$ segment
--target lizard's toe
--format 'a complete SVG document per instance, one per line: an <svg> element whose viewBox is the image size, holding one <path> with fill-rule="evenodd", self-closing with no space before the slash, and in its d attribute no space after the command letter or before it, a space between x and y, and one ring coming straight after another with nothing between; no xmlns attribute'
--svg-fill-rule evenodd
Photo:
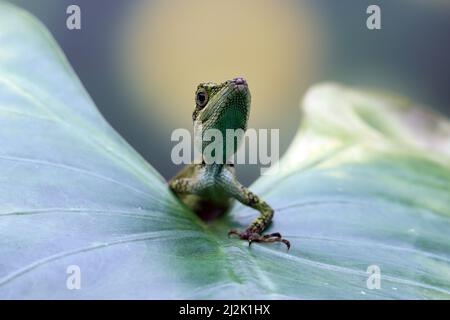
<svg viewBox="0 0 450 320"><path fill-rule="evenodd" d="M247 240L249 244L250 247L253 242L266 242L264 243L273 242L280 242L284 243L287 247L288 251L290 248L290 242L282 237L280 233L277 232L263 235L246 230L242 232L238 232L240 231L233 229L228 232L228 236L233 235L237 235L242 240Z"/></svg>

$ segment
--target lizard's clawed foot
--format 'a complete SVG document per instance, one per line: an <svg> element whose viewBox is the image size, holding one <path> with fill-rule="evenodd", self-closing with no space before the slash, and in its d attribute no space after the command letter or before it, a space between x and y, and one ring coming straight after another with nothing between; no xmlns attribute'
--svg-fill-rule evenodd
<svg viewBox="0 0 450 320"><path fill-rule="evenodd" d="M263 235L247 230L241 232L237 230L233 229L228 232L228 236L233 235L237 235L240 239L249 241L249 246L254 242L281 242L285 244L286 245L288 250L290 249L290 242L282 237L281 234L277 232Z"/></svg>

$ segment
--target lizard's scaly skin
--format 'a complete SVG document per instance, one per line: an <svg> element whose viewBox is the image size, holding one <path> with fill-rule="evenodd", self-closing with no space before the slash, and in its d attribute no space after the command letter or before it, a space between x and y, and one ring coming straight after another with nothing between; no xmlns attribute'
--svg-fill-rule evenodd
<svg viewBox="0 0 450 320"><path fill-rule="evenodd" d="M252 242L273 242L277 241L285 243L289 249L290 244L277 233L262 235L262 233L271 222L274 212L271 207L248 189L238 182L235 176L234 167L226 162L236 151L242 139L241 135L227 153L224 142L223 158L221 163L214 163L191 164L182 169L176 176L169 181L169 187L185 204L200 215L214 211L221 213L229 208L233 199L259 211L260 215L242 232L231 230L228 234L236 234L242 239ZM250 108L250 93L246 81L240 77L219 84L213 83L202 83L197 87L196 96L196 104L193 115L194 126L198 138L203 136L204 132L209 129L216 129L220 131L225 140L227 129L246 131ZM204 140L201 146L202 152L212 142Z"/></svg>

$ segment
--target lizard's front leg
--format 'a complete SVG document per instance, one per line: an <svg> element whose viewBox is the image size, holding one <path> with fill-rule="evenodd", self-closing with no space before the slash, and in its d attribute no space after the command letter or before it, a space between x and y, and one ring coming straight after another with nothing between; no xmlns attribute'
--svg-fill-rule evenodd
<svg viewBox="0 0 450 320"><path fill-rule="evenodd" d="M169 182L169 187L171 190L177 194L196 194L198 193L199 185L193 179L189 178L178 178L180 179L175 179Z"/></svg>
<svg viewBox="0 0 450 320"><path fill-rule="evenodd" d="M243 204L260 211L260 215L247 227L245 231L230 230L228 234L230 235L234 234L239 236L242 239L249 241L249 246L253 242L283 242L289 250L290 246L290 242L287 240L282 238L281 234L277 232L269 234L262 235L262 232L268 227L272 220L274 213L273 209L268 204L242 185L235 181L235 186L231 193L232 196Z"/></svg>

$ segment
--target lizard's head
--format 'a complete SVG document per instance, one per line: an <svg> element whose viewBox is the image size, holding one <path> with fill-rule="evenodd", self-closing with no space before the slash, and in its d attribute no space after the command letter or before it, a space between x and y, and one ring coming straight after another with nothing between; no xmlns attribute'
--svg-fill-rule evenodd
<svg viewBox="0 0 450 320"><path fill-rule="evenodd" d="M220 84L208 82L199 84L195 94L195 101L196 105L193 114L194 127L198 134L202 136L207 129L216 129L220 131L224 140L225 146L226 132L227 129L237 130L238 129L245 131L247 127L247 123L249 116L251 98L247 83L244 78L234 78L236 79L226 81ZM236 152L238 146L242 139L239 137L234 145L232 153ZM228 153L226 157L231 156Z"/></svg>

